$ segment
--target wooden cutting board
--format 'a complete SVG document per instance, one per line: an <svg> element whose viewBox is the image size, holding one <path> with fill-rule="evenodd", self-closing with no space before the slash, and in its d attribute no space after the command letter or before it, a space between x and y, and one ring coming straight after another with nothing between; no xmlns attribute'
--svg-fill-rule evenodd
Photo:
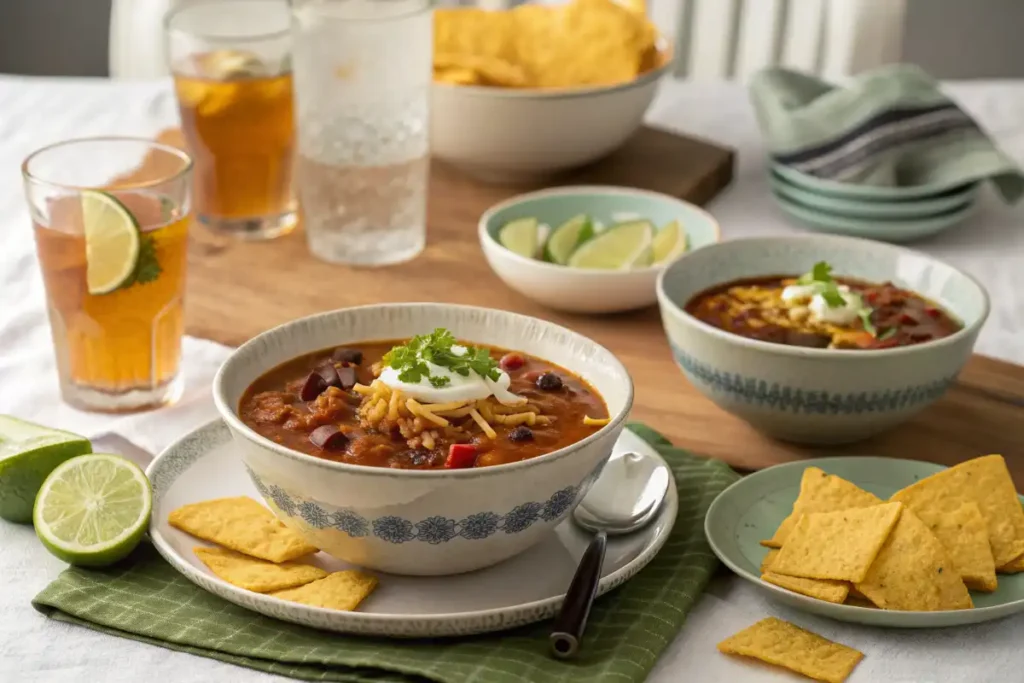
<svg viewBox="0 0 1024 683"><path fill-rule="evenodd" d="M579 316L549 310L506 288L489 269L478 246L476 228L479 215L489 206L523 190L480 185L453 170L437 165L432 169L427 250L413 262L379 269L358 269L322 263L309 255L301 230L277 241L251 244L217 236L196 225L190 247L187 310L187 333L234 346L273 326L320 311L379 302L433 301L478 305L514 311L557 322L594 339L614 352L627 366L637 386L633 418L649 424L677 444L747 471L822 454L868 454L927 460L949 465L986 453L1004 453L1021 490L1024 483L1024 367L975 355L947 396L912 421L887 434L856 445L830 449L808 449L768 439L716 407L692 388L673 363L656 308L609 316ZM707 143L646 129L628 147L599 164L559 183L608 183L647 187L704 204L731 179L732 153ZM180 133L168 130L162 140L180 145Z"/></svg>

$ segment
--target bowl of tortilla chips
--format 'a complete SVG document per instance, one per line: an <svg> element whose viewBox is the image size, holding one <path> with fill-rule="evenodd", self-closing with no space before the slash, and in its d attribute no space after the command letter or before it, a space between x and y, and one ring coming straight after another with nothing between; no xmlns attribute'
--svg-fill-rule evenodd
<svg viewBox="0 0 1024 683"><path fill-rule="evenodd" d="M490 11L473 8L440 8L435 11L434 80L432 91L431 139L432 155L481 179L500 182L536 180L594 162L620 147L639 127L661 79L671 68L671 50L642 11L621 5L612 0L573 0L563 5L520 5L509 11Z"/></svg>

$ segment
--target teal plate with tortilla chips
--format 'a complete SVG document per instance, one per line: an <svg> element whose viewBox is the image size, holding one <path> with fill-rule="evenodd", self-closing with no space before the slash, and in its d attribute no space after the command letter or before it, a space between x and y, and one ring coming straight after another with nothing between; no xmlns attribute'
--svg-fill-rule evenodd
<svg viewBox="0 0 1024 683"><path fill-rule="evenodd" d="M771 538L779 525L791 511L799 492L801 478L805 469L814 466L847 480L885 500L898 490L946 468L940 465L919 461L863 456L846 456L804 460L768 468L745 477L722 492L711 505L705 519L705 531L711 547L720 560L739 576L757 586L771 598L800 610L846 622L893 628L933 628L972 624L1001 618L1024 611L1024 574L998 574L998 589L992 593L971 591L974 609L929 612L884 610L847 604L835 604L802 595L760 580L760 563L769 550L760 545L760 541Z"/></svg>

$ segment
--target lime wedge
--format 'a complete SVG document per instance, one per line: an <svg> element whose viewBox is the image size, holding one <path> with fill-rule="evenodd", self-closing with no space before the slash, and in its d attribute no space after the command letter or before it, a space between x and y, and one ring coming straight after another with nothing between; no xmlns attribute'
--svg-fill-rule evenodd
<svg viewBox="0 0 1024 683"><path fill-rule="evenodd" d="M684 253L687 248L687 237L685 231L677 221L672 221L660 229L655 236L652 244L653 256L653 263L660 264L673 260Z"/></svg>
<svg viewBox="0 0 1024 683"><path fill-rule="evenodd" d="M594 228L588 216L582 214L572 218L556 228L548 239L544 247L544 259L555 264L565 265L577 247L591 238L594 233Z"/></svg>
<svg viewBox="0 0 1024 683"><path fill-rule="evenodd" d="M53 469L70 458L91 452L91 443L83 437L71 433L46 428L8 416L0 415L0 518L17 523L29 523L32 519L33 503L40 486Z"/></svg>
<svg viewBox="0 0 1024 683"><path fill-rule="evenodd" d="M538 249L538 219L530 217L512 221L503 226L499 233L499 242L508 249L522 256L529 258L536 258Z"/></svg>
<svg viewBox="0 0 1024 683"><path fill-rule="evenodd" d="M82 190L81 201L86 249L87 270L86 275L89 294L104 294L112 292L129 280L134 272L139 258L141 237L138 224L128 209L112 195L99 191Z"/></svg>
<svg viewBox="0 0 1024 683"><path fill-rule="evenodd" d="M566 264L572 267L603 269L625 269L645 267L652 263L652 244L654 232L652 225L646 220L613 226L576 249Z"/></svg>
<svg viewBox="0 0 1024 683"><path fill-rule="evenodd" d="M37 536L51 553L68 563L84 566L104 566L124 558L137 546L147 528L151 509L151 486L144 473L133 463L117 455L91 454L70 459L57 467L45 480L36 498L33 515Z"/></svg>

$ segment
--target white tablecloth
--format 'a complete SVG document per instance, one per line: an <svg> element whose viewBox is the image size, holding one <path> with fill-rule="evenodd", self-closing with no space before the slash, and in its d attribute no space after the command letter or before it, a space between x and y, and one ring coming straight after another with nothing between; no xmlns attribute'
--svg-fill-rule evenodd
<svg viewBox="0 0 1024 683"><path fill-rule="evenodd" d="M211 377L227 350L209 342L186 340L187 391L182 401L172 409L144 416L111 418L79 413L62 404L57 396L41 283L33 252L28 215L22 196L19 164L28 153L49 142L88 135L127 134L151 136L177 119L168 83L117 83L99 80L0 78L0 291L0 411L94 436L112 430L153 451L160 450L183 431L216 416L208 395ZM969 628L910 632L864 629L807 617L764 601L755 589L737 579L718 578L690 616L680 636L657 665L653 682L746 683L795 680L792 676L718 655L714 643L768 614L776 614L865 651L867 657L850 679L850 683L1020 680L1024 657L1016 636L1024 626L1024 617ZM32 610L28 601L63 569L37 542L31 529L0 522L0 681L77 683L81 681L194 683L226 680L259 683L282 679L49 621ZM770 206L762 168L763 149L743 89L733 84L692 85L672 83L665 87L648 115L652 123L718 141L739 149L735 184L709 207L723 224L724 237L794 232ZM979 352L1024 363L1024 349L1019 341L1024 312L1024 209L1007 209L988 196L981 212L965 227L916 246L976 275L994 295L992 315L978 343ZM1018 159L1024 162L1024 82L978 82L949 85L949 90Z"/></svg>

